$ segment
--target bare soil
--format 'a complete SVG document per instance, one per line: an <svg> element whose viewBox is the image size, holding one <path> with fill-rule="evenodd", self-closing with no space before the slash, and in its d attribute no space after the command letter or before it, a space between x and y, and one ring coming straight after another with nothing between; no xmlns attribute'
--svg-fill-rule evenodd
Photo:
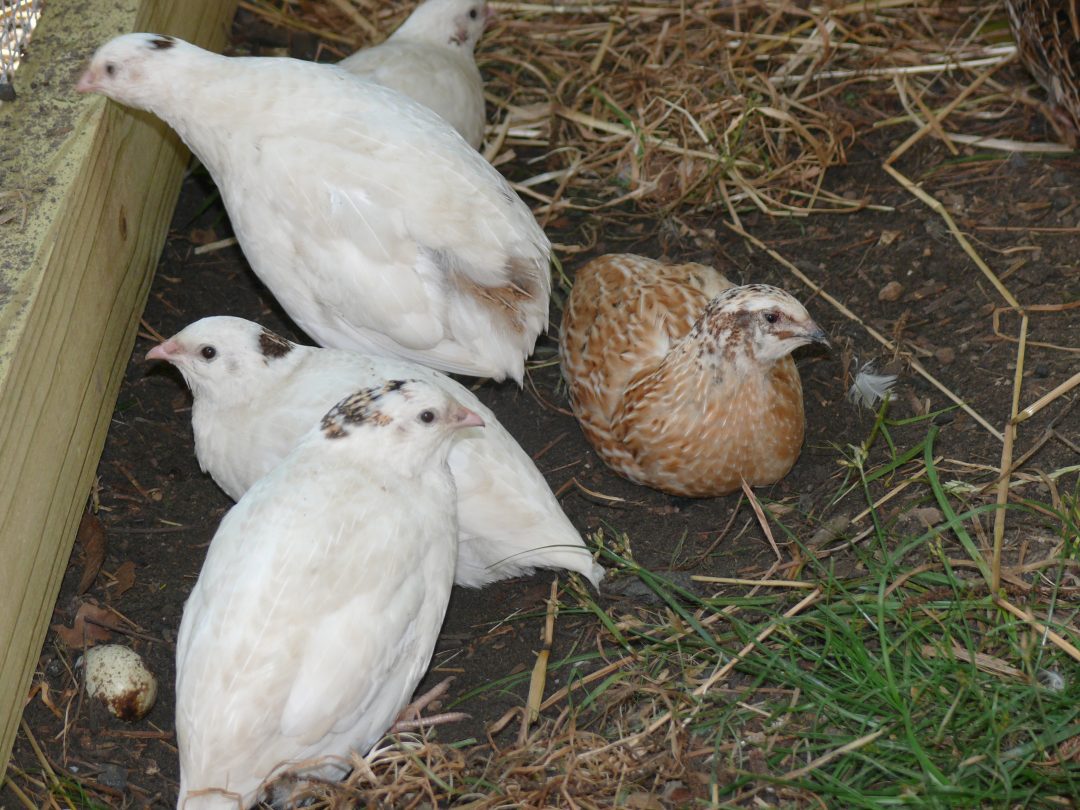
<svg viewBox="0 0 1080 810"><path fill-rule="evenodd" d="M104 564L84 594L76 589L95 552L85 541L75 546L53 621L67 627L86 601L123 615L111 637L140 650L161 681L157 704L146 719L131 725L111 718L80 694L74 672L79 653L51 632L42 651L24 719L55 767L85 781L114 806L170 806L176 799L177 762L173 729L174 643L185 599L196 579L208 544L230 501L199 468L193 454L188 392L175 370L143 359L154 342L144 328L136 342L110 429L92 501L106 538ZM998 428L1007 416L1017 353L1015 343L993 334L992 312L1004 303L932 211L896 185L879 167L884 157L908 132L861 139L846 165L829 173L828 187L892 210L774 220L752 212L742 219L746 230L789 259L872 327L906 346L932 374ZM840 451L865 439L875 418L844 399L854 369L869 359L902 375L890 413L898 419L948 407L948 399L898 358L887 357L863 328L811 293L785 269L725 228L719 212L656 222L627 217L558 221L550 231L555 243L580 244L584 227L597 227L599 239L587 252L562 257L569 273L592 255L619 250L715 264L735 280L774 283L798 295L834 340L833 352L810 350L797 355L806 397L807 439L800 461L787 479L758 493L762 499L787 505L787 523L804 541L840 510L829 504L841 476ZM555 362L532 370L525 389L483 382L476 392L535 459L572 520L583 533L603 528L627 533L636 561L691 586L690 574L755 575L776 560L743 497L680 499L633 485L609 471L586 444L568 408ZM945 203L986 260L1023 304L1064 304L1079 299L1080 161L1075 154L1051 159L963 149L959 158L927 138L898 167ZM532 666L539 642L552 571L475 590L455 589L427 686L452 673L451 700L472 719L437 730L439 740L486 739L488 726L525 700L527 683L468 696L472 690ZM293 339L307 342L256 279L236 246L198 254L197 247L231 235L226 217L206 177L196 172L187 178L144 315L144 324L166 337L206 314L231 314L256 320ZM1080 346L1080 309L1033 313L1024 376L1025 405L1077 370L1077 354L1036 345ZM1026 464L1045 471L1077 462L1080 414L1061 401L1022 427L1017 458L1051 425L1073 445L1052 438ZM992 469L1000 463L1001 443L960 410L939 418L938 454ZM597 620L573 614L559 619L554 658L591 643ZM649 598L629 580L614 577L604 590L602 605ZM12 762L27 773L40 766L25 733L19 733ZM900 448L912 446L927 433L925 424L893 431ZM1005 539L1013 553L1033 535L1019 519ZM538 360L555 358L555 328L538 347ZM1018 318L1002 316L1003 334L1017 335ZM548 689L560 686L563 671L554 671ZM18 806L6 787L0 803Z"/></svg>

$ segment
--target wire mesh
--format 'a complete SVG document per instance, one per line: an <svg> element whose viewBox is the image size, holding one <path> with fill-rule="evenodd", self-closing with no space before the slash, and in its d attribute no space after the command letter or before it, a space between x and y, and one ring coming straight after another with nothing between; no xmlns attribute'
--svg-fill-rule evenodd
<svg viewBox="0 0 1080 810"><path fill-rule="evenodd" d="M0 0L0 100L9 100L13 95L11 88L13 74L24 57L32 31L41 15L44 0Z"/></svg>

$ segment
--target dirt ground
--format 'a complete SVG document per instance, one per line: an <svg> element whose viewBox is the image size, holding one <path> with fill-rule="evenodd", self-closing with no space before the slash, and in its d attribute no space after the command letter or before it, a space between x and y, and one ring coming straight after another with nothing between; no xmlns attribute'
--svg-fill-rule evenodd
<svg viewBox="0 0 1080 810"><path fill-rule="evenodd" d="M116 806L167 806L176 800L177 759L172 732L174 643L185 599L196 579L208 544L230 501L199 468L193 454L188 391L173 368L143 359L154 342L144 327L134 347L105 447L93 500L107 543L102 571L81 595L77 586L95 552L86 541L76 545L56 608L53 624L69 627L86 601L122 613L121 629L110 636L139 649L160 679L158 702L146 720L126 725L80 697L72 674L78 654L51 632L42 651L25 721L54 764L92 785ZM997 427L1007 417L1017 345L993 334L992 311L1004 303L930 209L900 188L879 168L883 158L908 132L861 138L845 165L830 172L827 187L892 210L781 220L751 213L742 220L746 230L790 260L877 331L908 343L927 369ZM570 413L556 364L533 369L525 389L484 382L476 392L535 459L573 522L584 533L604 527L628 534L636 561L689 583L689 574L752 575L770 567L775 557L741 496L702 500L679 499L630 484L611 473L588 447ZM782 285L800 298L833 339L834 351L802 350L797 356L806 398L807 443L793 473L759 497L791 506L788 523L803 539L845 507L828 505L838 486L840 451L865 439L874 419L845 400L852 370L869 359L886 366L891 360L863 328L817 297L780 265L725 228L718 213L667 221L561 221L551 234L555 242L576 244L586 223L600 228L595 248L564 259L569 274L591 255L620 250L716 264L734 279ZM1062 304L1080 299L1080 160L1075 154L1051 159L962 149L959 158L926 139L898 167L945 203L986 260L1023 304ZM307 342L256 280L236 246L199 253L199 247L231 235L227 220L204 175L187 177L144 315L144 325L167 337L206 314L231 314L256 320L292 339ZM451 701L504 676L531 668L539 642L552 571L475 590L455 589L427 685L452 673ZM1036 345L1080 346L1080 309L1032 313L1023 402L1031 402L1077 370L1077 354ZM1001 444L971 418L956 410L942 418L937 453L975 465L998 466ZM1055 406L1023 426L1017 457L1061 414L1056 429L1075 444L1051 440L1026 464L1044 471L1075 463L1080 413ZM439 729L439 740L486 739L486 727L525 701L526 683L459 700L471 720ZM901 377L890 415L903 418L948 406L945 396L899 360L891 363ZM589 643L597 624L591 616L560 616L554 657ZM644 598L633 582L615 577L605 585L601 605ZM12 759L20 768L33 773L39 761L21 732ZM902 449L925 436L925 425L893 432ZM554 329L539 344L535 359L552 360L557 342ZM1017 522L1005 540L1014 550L1022 540L1023 523ZM1016 335L1019 321L1008 314L1001 319L1003 334ZM1034 117L1025 123L1037 136L1045 125ZM553 672L548 691L561 684L562 672ZM17 806L6 788L0 804Z"/></svg>

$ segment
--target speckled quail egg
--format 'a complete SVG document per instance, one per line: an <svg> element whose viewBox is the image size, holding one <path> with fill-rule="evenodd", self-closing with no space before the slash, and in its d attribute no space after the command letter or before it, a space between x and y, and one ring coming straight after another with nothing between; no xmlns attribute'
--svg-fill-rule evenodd
<svg viewBox="0 0 1080 810"><path fill-rule="evenodd" d="M147 667L141 656L133 650L123 645L111 644L92 647L84 653L85 683L87 693L103 702L112 715L126 721L139 720L148 713L154 704L157 693L157 680Z"/></svg>

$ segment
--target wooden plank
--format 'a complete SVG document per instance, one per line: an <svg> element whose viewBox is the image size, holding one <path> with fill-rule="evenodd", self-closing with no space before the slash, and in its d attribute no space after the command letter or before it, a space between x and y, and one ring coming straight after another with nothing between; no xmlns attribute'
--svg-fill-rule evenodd
<svg viewBox="0 0 1080 810"><path fill-rule="evenodd" d="M18 100L0 106L0 192L18 192L26 208L0 228L0 666L0 779L6 766L26 696L100 454L138 322L174 208L188 154L170 130L151 115L131 112L99 96L76 95L73 85L93 50L114 35L132 31L168 33L216 50L223 45L236 0L49 0L14 81Z"/></svg>

